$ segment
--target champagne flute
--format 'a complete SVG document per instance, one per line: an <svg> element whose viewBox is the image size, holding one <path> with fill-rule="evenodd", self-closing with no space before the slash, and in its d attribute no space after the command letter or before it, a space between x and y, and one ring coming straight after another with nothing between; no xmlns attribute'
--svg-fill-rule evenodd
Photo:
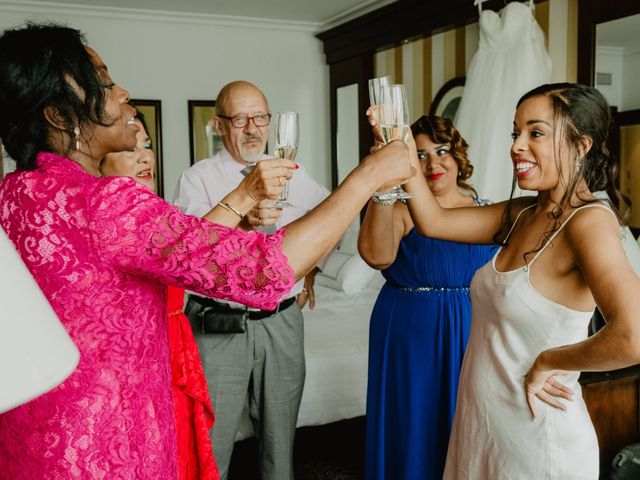
<svg viewBox="0 0 640 480"><path fill-rule="evenodd" d="M298 147L299 125L297 112L278 112L276 119L275 144L274 153L277 158L286 158L294 161ZM289 182L286 181L282 192L278 200L273 204L271 208L280 209L285 207L294 206L288 202Z"/></svg>
<svg viewBox="0 0 640 480"><path fill-rule="evenodd" d="M384 142L388 143L394 140L400 140L407 143L410 133L408 105L406 91L403 85L395 84L397 85L382 86L380 89L380 101L378 115L378 121ZM374 196L381 200L388 200L392 199L401 200L406 200L415 196L415 195L404 191L399 185L395 185L390 190L382 192L375 192Z"/></svg>
<svg viewBox="0 0 640 480"><path fill-rule="evenodd" d="M380 77L369 79L368 83L369 89L370 106L374 112L377 122L378 118L379 106L382 102L380 95L381 93L381 87L387 87L391 85L391 76L383 76L385 77Z"/></svg>

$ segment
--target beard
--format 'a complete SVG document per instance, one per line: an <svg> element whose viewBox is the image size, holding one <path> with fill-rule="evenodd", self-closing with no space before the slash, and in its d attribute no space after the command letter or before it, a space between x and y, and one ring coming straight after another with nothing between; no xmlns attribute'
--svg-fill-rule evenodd
<svg viewBox="0 0 640 480"><path fill-rule="evenodd" d="M265 145L261 136L253 135L247 135L242 137L241 142L242 142L239 149L239 153L243 161L250 164L254 163L258 161L262 155L264 151ZM259 143L259 146L253 147L245 146L250 142L255 142Z"/></svg>

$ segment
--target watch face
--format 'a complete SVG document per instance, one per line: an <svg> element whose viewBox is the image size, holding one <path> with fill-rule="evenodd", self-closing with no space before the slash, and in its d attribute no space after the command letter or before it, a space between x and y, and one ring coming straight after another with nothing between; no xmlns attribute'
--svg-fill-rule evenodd
<svg viewBox="0 0 640 480"><path fill-rule="evenodd" d="M429 113L430 115L441 116L453 120L457 112L462 96L464 89L464 85L466 77L455 77L444 84L436 95L431 105Z"/></svg>

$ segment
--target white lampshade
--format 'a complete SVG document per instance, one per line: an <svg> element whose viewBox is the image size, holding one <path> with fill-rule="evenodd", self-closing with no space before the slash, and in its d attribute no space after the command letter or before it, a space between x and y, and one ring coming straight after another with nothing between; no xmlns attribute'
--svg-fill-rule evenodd
<svg viewBox="0 0 640 480"><path fill-rule="evenodd" d="M54 388L74 371L79 361L79 353L60 321L3 230L0 227L0 413L26 402Z"/></svg>

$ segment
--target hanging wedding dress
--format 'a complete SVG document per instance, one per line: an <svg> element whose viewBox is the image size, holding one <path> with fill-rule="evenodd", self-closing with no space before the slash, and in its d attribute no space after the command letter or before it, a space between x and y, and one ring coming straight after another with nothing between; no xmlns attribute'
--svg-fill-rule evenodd
<svg viewBox="0 0 640 480"><path fill-rule="evenodd" d="M517 2L508 3L500 13L488 10L480 11L479 25L480 31L479 48L471 62L462 99L455 121L455 125L469 144L469 158L475 166L474 175L474 184L480 196L495 202L509 198L512 183L513 169L509 154L513 121L517 101L525 93L535 87L550 81L551 61L545 47L544 36L533 15L533 0L528 5Z"/></svg>

